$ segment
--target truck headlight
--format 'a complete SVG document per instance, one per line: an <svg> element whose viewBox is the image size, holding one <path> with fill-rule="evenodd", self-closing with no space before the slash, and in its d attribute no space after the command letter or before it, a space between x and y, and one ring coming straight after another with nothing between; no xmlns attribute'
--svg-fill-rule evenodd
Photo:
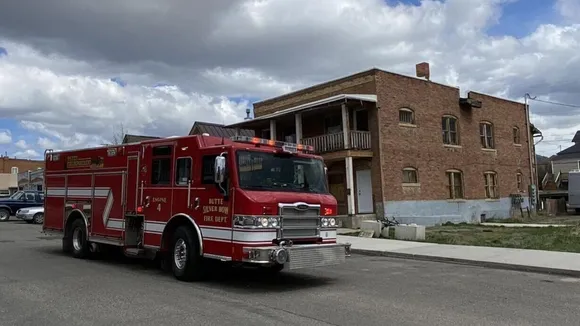
<svg viewBox="0 0 580 326"><path fill-rule="evenodd" d="M277 228L279 224L279 218L276 216L255 216L235 215L234 218L234 226L238 227L247 228Z"/></svg>
<svg viewBox="0 0 580 326"><path fill-rule="evenodd" d="M320 219L322 220L321 221L322 227L332 227L336 226L336 222L335 218L331 217L324 217Z"/></svg>

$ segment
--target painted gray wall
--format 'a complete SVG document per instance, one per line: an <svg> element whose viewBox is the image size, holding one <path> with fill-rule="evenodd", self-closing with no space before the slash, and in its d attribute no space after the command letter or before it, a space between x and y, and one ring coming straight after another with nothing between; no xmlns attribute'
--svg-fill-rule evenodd
<svg viewBox="0 0 580 326"><path fill-rule="evenodd" d="M552 161L552 170L555 175L557 175L559 171L566 173L572 170L577 169L578 169L578 162L580 158L575 158L571 159L565 159L556 161Z"/></svg>
<svg viewBox="0 0 580 326"><path fill-rule="evenodd" d="M444 200L422 201L388 201L384 202L385 212L384 217L395 217L399 222L408 224L413 223L421 225L431 226L448 222L459 223L463 222L472 223L479 222L481 214L485 214L487 219L492 218L510 218L512 209L511 198L507 197L495 201L483 200L450 201ZM522 207L526 213L525 209L529 204L529 197L523 197Z"/></svg>

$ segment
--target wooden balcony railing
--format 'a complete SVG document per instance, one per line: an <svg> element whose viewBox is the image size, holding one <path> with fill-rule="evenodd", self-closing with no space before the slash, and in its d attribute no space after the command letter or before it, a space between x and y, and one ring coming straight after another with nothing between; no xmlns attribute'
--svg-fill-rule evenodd
<svg viewBox="0 0 580 326"><path fill-rule="evenodd" d="M322 135L303 139L302 144L314 146L315 152L319 154L348 149L363 150L371 150L371 139L370 132L366 131L357 131L353 130L349 131L350 143L350 148L346 148L344 140L344 136L343 132Z"/></svg>

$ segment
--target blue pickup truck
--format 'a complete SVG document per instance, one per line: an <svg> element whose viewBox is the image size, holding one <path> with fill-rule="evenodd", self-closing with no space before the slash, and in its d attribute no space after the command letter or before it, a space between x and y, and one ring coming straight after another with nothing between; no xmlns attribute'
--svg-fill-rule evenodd
<svg viewBox="0 0 580 326"><path fill-rule="evenodd" d="M11 216L15 214L18 210L23 208L43 206L44 204L44 193L40 191L27 190L23 191L19 191L15 193L9 197L5 198L0 198L0 222L8 221Z"/></svg>

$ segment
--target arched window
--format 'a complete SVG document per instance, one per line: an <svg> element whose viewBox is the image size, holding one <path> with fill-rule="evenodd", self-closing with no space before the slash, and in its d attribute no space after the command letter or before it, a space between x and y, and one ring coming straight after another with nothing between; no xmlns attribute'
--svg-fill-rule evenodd
<svg viewBox="0 0 580 326"><path fill-rule="evenodd" d="M406 108L400 108L399 111L399 122L405 124L415 124L415 119L414 112L412 109L408 108L404 107Z"/></svg>
<svg viewBox="0 0 580 326"><path fill-rule="evenodd" d="M485 121L480 123L480 136L482 148L486 148L491 149L495 148L494 143L494 139L493 124L490 122Z"/></svg>
<svg viewBox="0 0 580 326"><path fill-rule="evenodd" d="M446 170L446 174L448 182L448 199L457 199L464 198L463 183L463 179L462 172L458 170Z"/></svg>
<svg viewBox="0 0 580 326"><path fill-rule="evenodd" d="M516 144L521 144L520 130L519 129L517 126L514 126L512 130L513 130L513 143Z"/></svg>
<svg viewBox="0 0 580 326"><path fill-rule="evenodd" d="M402 172L403 174L403 183L408 184L413 184L418 183L418 178L417 169L416 169L412 167L405 167Z"/></svg>
<svg viewBox="0 0 580 326"><path fill-rule="evenodd" d="M485 188L486 198L490 199L494 199L499 198L499 193L497 187L497 173L493 171L485 171L484 174Z"/></svg>
<svg viewBox="0 0 580 326"><path fill-rule="evenodd" d="M443 143L449 145L459 145L458 123L458 119L454 116L448 115L442 116L442 129Z"/></svg>

